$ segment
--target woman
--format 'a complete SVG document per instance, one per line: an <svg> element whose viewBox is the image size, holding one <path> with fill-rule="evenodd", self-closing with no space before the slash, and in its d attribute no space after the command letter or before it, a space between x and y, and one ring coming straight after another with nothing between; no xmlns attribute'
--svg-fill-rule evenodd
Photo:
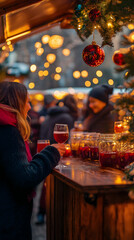
<svg viewBox="0 0 134 240"><path fill-rule="evenodd" d="M69 94L65 98L60 101L58 106L52 107L48 110L48 114L44 122L42 123L40 131L40 139L49 139L51 143L55 143L55 141L53 135L54 127L56 123L67 124L70 132L74 125L74 121L76 121L78 117L78 112L77 105L76 101L73 96Z"/></svg>
<svg viewBox="0 0 134 240"><path fill-rule="evenodd" d="M102 85L94 88L90 91L88 99L89 104L89 108L88 110L90 114L88 116L83 122L84 130L90 132L108 133L112 133L114 132L114 128L115 114L113 114L112 110L114 109L112 105L109 102L109 95L112 94L113 90L113 88L106 85ZM90 112L89 110L90 108Z"/></svg>
<svg viewBox="0 0 134 240"><path fill-rule="evenodd" d="M32 199L34 192L33 190L37 184L39 184L51 171L57 164L60 158L60 154L62 155L64 151L64 145L60 146L60 147L56 144L52 146L49 146L42 150L39 154L35 155L31 162L31 157L27 141L29 137L30 133L30 128L27 121L27 114L30 108L29 100L26 87L18 83L10 82L2 82L0 85L0 240L32 240L30 222L32 210Z"/></svg>

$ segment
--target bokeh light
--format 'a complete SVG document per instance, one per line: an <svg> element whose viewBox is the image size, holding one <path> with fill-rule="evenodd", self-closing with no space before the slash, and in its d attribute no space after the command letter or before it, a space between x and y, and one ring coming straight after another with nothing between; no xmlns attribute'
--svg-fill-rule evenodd
<svg viewBox="0 0 134 240"><path fill-rule="evenodd" d="M58 73L60 73L62 70L62 68L60 67L56 67L55 71Z"/></svg>
<svg viewBox="0 0 134 240"><path fill-rule="evenodd" d="M100 81L96 78L93 78L92 82L95 84L98 84L99 82Z"/></svg>
<svg viewBox="0 0 134 240"><path fill-rule="evenodd" d="M29 86L30 89L33 89L35 87L35 83L34 82L30 82L28 86Z"/></svg>
<svg viewBox="0 0 134 240"><path fill-rule="evenodd" d="M48 35L44 35L41 40L42 40L43 45L44 44L47 44L49 42L50 38L50 36Z"/></svg>
<svg viewBox="0 0 134 240"><path fill-rule="evenodd" d="M44 75L44 71L40 70L38 73L39 78L40 77L43 77Z"/></svg>
<svg viewBox="0 0 134 240"><path fill-rule="evenodd" d="M20 83L20 80L18 79L14 79L13 83L14 82Z"/></svg>
<svg viewBox="0 0 134 240"><path fill-rule="evenodd" d="M84 69L81 73L81 76L84 78L88 77L88 72L85 70Z"/></svg>
<svg viewBox="0 0 134 240"><path fill-rule="evenodd" d="M44 49L43 48L39 48L36 50L36 54L39 56L40 56L44 53Z"/></svg>
<svg viewBox="0 0 134 240"><path fill-rule="evenodd" d="M45 68L48 68L50 66L49 62L45 62L44 65Z"/></svg>
<svg viewBox="0 0 134 240"><path fill-rule="evenodd" d="M111 79L109 79L108 82L109 85L113 85L114 83L115 82Z"/></svg>
<svg viewBox="0 0 134 240"><path fill-rule="evenodd" d="M97 69L96 74L98 77L102 77L103 74L102 71L98 70Z"/></svg>
<svg viewBox="0 0 134 240"><path fill-rule="evenodd" d="M62 36L58 35L54 35L52 36L51 36L48 43L51 48L54 49L60 48L63 44L64 40L64 38Z"/></svg>
<svg viewBox="0 0 134 240"><path fill-rule="evenodd" d="M33 63L30 67L30 71L33 72L35 72L37 68L38 67L34 64Z"/></svg>
<svg viewBox="0 0 134 240"><path fill-rule="evenodd" d="M128 26L129 30L133 30L134 28L134 24L128 24Z"/></svg>
<svg viewBox="0 0 134 240"><path fill-rule="evenodd" d="M61 78L60 74L55 74L54 76L54 80L59 81Z"/></svg>
<svg viewBox="0 0 134 240"><path fill-rule="evenodd" d="M42 44L40 42L36 42L35 44L35 48L41 48Z"/></svg>
<svg viewBox="0 0 134 240"><path fill-rule="evenodd" d="M52 64L56 59L56 55L51 53L49 54L48 54L46 58L49 63Z"/></svg>
<svg viewBox="0 0 134 240"><path fill-rule="evenodd" d="M43 94L36 94L35 97L36 100L39 101L43 101L44 99L44 98Z"/></svg>
<svg viewBox="0 0 134 240"><path fill-rule="evenodd" d="M90 81L86 81L85 84L86 87L90 87L91 86L91 82Z"/></svg>
<svg viewBox="0 0 134 240"><path fill-rule="evenodd" d="M73 73L73 77L77 79L80 78L80 72L78 71L74 71Z"/></svg>
<svg viewBox="0 0 134 240"><path fill-rule="evenodd" d="M67 49L63 49L62 52L64 56L69 56L70 54L70 50L66 48Z"/></svg>
<svg viewBox="0 0 134 240"><path fill-rule="evenodd" d="M49 72L46 70L42 73L44 73L44 76L48 76Z"/></svg>

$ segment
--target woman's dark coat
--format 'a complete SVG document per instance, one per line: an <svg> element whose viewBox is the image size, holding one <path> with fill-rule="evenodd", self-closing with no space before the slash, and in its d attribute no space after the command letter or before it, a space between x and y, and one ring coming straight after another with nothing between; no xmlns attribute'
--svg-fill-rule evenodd
<svg viewBox="0 0 134 240"><path fill-rule="evenodd" d="M70 112L68 107L64 106L62 107L56 106L54 107L53 107L48 110L48 114L44 122L42 123L40 131L40 139L49 139L51 143L55 143L54 136L53 138L53 133L54 127L56 123L63 124L67 124L69 129L69 130L73 128L75 119L71 116Z"/></svg>
<svg viewBox="0 0 134 240"><path fill-rule="evenodd" d="M29 196L36 185L40 183L51 171L57 164L60 158L59 153L53 146L49 146L39 154L35 155L30 163L28 163L26 153L25 145L23 140L17 128L13 126L10 125L0 126L0 240L32 240L30 222L32 210L32 201L29 200Z"/></svg>
<svg viewBox="0 0 134 240"><path fill-rule="evenodd" d="M117 118L117 116L112 112L113 110L113 106L109 104L108 104L98 113L97 114L93 114L89 116L85 119L83 124L84 126L84 130L90 132L107 133L114 133L114 122Z"/></svg>

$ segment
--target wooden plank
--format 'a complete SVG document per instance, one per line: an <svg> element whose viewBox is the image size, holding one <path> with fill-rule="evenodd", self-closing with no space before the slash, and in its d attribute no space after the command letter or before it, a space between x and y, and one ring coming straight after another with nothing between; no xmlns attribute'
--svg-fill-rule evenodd
<svg viewBox="0 0 134 240"><path fill-rule="evenodd" d="M21 9L22 8L35 4L41 2L43 2L43 0L25 0L21 1L15 0L7 0L0 2L0 15L4 15L10 12Z"/></svg>
<svg viewBox="0 0 134 240"><path fill-rule="evenodd" d="M81 210L80 212L81 205L81 201L82 195L79 191L73 190L73 195L72 210L73 210L72 213L72 239L75 240L80 240L81 223Z"/></svg>
<svg viewBox="0 0 134 240"><path fill-rule="evenodd" d="M102 196L99 196L97 200L97 206L94 206L90 204L85 202L84 195L82 196L81 205L81 236L80 240L99 240L103 240L102 235L103 217L103 200Z"/></svg>
<svg viewBox="0 0 134 240"><path fill-rule="evenodd" d="M109 194L104 197L104 240L133 240L134 238L134 202L129 199L127 194L124 194L123 192L115 195Z"/></svg>

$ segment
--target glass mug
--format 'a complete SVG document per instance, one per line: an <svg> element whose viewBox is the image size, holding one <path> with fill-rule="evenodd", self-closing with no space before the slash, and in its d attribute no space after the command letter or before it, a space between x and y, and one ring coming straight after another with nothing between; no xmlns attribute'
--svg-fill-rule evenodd
<svg viewBox="0 0 134 240"><path fill-rule="evenodd" d="M37 140L37 153L38 153L46 147L50 145L50 141L48 140Z"/></svg>

